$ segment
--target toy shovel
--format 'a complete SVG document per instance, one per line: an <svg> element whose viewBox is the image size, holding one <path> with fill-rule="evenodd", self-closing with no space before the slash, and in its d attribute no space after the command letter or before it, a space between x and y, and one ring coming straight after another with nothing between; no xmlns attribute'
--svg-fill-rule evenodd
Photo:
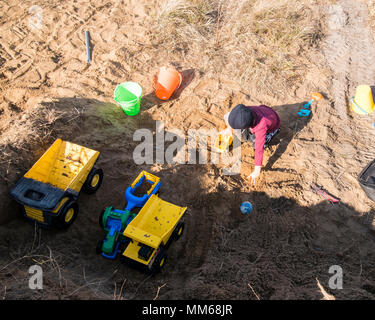
<svg viewBox="0 0 375 320"><path fill-rule="evenodd" d="M311 95L311 99L308 103L304 105L304 108L309 108L311 104L315 101L319 101L323 99L323 96L318 92L313 92Z"/></svg>
<svg viewBox="0 0 375 320"><path fill-rule="evenodd" d="M301 109L298 113L298 115L302 117L305 116L309 116L311 112L311 110L303 109Z"/></svg>
<svg viewBox="0 0 375 320"><path fill-rule="evenodd" d="M302 117L303 116L309 116L311 112L311 110L309 110L311 105L314 101L319 101L323 99L323 95L318 92L313 92L311 95L311 100L304 105L303 108L305 109L301 109L298 113L298 115Z"/></svg>

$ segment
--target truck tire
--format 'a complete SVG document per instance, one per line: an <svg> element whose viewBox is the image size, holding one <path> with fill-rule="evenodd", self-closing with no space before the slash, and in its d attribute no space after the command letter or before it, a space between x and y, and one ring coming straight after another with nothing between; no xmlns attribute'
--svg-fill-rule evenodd
<svg viewBox="0 0 375 320"><path fill-rule="evenodd" d="M96 254L98 254L98 255L102 253L103 240L99 240L97 243L96 250Z"/></svg>
<svg viewBox="0 0 375 320"><path fill-rule="evenodd" d="M173 240L177 241L183 234L185 225L184 222L179 222L173 232Z"/></svg>
<svg viewBox="0 0 375 320"><path fill-rule="evenodd" d="M99 225L102 226L100 227L104 229L103 221L103 217L106 210L107 209L103 209L99 216Z"/></svg>
<svg viewBox="0 0 375 320"><path fill-rule="evenodd" d="M164 267L166 263L167 259L167 252L162 246L157 254L151 268L151 272L153 273L157 273L161 271Z"/></svg>
<svg viewBox="0 0 375 320"><path fill-rule="evenodd" d="M103 171L104 170L93 167L88 176L83 186L83 191L88 194L92 194L96 192L100 187L102 183L103 179Z"/></svg>
<svg viewBox="0 0 375 320"><path fill-rule="evenodd" d="M72 225L75 220L77 216L79 211L79 207L76 201L69 201L60 209L57 220L56 227L60 229L65 229Z"/></svg>

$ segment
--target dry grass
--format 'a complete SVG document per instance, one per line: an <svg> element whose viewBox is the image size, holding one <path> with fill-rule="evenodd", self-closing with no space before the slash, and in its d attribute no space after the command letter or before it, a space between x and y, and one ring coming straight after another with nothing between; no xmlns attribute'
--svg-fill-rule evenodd
<svg viewBox="0 0 375 320"><path fill-rule="evenodd" d="M321 284L317 278L316 277L317 285L323 297L322 300L336 300L334 296L327 293L327 292Z"/></svg>
<svg viewBox="0 0 375 320"><path fill-rule="evenodd" d="M366 5L367 4L369 12L370 21L371 27L373 27L375 30L375 0L365 0Z"/></svg>
<svg viewBox="0 0 375 320"><path fill-rule="evenodd" d="M311 46L315 45L322 37L319 21L314 18L312 8L317 1L305 0L290 1L286 0L242 0L234 1L212 0L170 0L165 2L164 6L155 19L155 28L160 31L154 34L152 41L158 50L162 49L169 55L178 53L182 55L188 64L197 68L206 73L223 74L233 80L239 81L245 89L250 82L256 82L259 91L270 93L281 92L292 83L301 81L305 71L307 61L305 55Z"/></svg>
<svg viewBox="0 0 375 320"><path fill-rule="evenodd" d="M82 113L82 109L75 107L62 109L60 105L57 105L52 101L48 103L38 104L33 108L27 110L20 114L16 114L12 113L3 115L0 120L0 127L1 131L0 140L0 172L1 176L4 180L8 180L10 173L8 169L12 166L15 166L22 170L27 168L31 163L25 162L25 155L29 159L32 152L39 146L43 146L50 143L61 134L74 130L73 123L78 120ZM66 129L68 126L69 130Z"/></svg>
<svg viewBox="0 0 375 320"><path fill-rule="evenodd" d="M0 262L0 291L0 299L16 300L25 299L76 299L81 294L88 295L89 299L110 299L109 295L102 292L99 289L102 284L109 282L112 278L113 274L106 278L102 277L98 278L94 277L87 278L85 272L85 268L83 268L82 273L76 272L72 275L72 270L67 270L67 265L72 263L75 259L56 249L53 249L44 243L40 243L36 246L31 247L22 243L16 250L8 250L6 255L3 247L1 248L3 256L10 255L6 263ZM29 280L32 274L29 273L29 268L34 265L38 265L42 268L43 276L43 290L30 290L28 286ZM122 299L122 292L125 282L125 280L116 299Z"/></svg>

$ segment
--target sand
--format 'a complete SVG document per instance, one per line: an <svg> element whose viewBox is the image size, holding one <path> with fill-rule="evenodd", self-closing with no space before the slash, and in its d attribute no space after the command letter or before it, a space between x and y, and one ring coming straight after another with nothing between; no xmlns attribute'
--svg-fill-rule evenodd
<svg viewBox="0 0 375 320"><path fill-rule="evenodd" d="M196 70L171 54L167 56L158 54L156 49L146 50L151 36L146 18L155 13L155 6L143 1L98 1L94 2L73 1L42 3L43 28L30 27L30 2L4 1L0 4L0 87L0 141L5 147L0 163L1 180L0 187L0 295L7 299L153 299L157 293L160 299L320 299L324 297L318 283L337 299L375 299L375 237L371 229L375 212L375 204L368 199L355 178L375 153L373 118L360 116L350 111L347 101L360 83L371 84L375 77L374 60L374 38L368 26L365 5L354 0L339 0L336 5L315 7L326 20L322 42L310 52L311 63L302 84L291 87L280 95L255 94L256 90L244 90L237 81ZM221 165L152 164L136 165L133 160L133 151L137 144L132 138L135 130L141 128L156 130L156 121L164 121L166 132L177 128L181 130L223 128L223 114L238 103L250 105L268 104L279 113L282 123L281 132L265 153L264 169L255 187L251 186L247 177L252 172L254 152L249 144L243 144L241 173L234 176L223 176ZM185 235L169 249L168 263L162 273L152 277L114 261L95 255L96 242L104 236L98 222L100 211L108 205L123 208L125 190L141 170L147 170L159 176L163 183L160 195L164 200L187 207ZM20 208L9 197L9 189L30 167L57 137L99 150L101 154L98 164L104 171L104 183L95 195L81 195L79 199L80 214L69 230L59 232L36 228L22 219ZM159 66L170 62L171 56L184 77L183 85L171 101L163 102L154 97L151 77ZM140 115L128 118L112 100L114 87L125 79L141 83L144 91ZM27 288L28 267L37 262L45 271L44 291L33 291ZM329 267L337 264L344 269L344 286L341 291L328 288ZM313 91L323 92L325 99L312 105L312 117L304 118L296 115ZM316 183L341 200L339 204L331 204L309 190L310 183ZM83 30L89 30L94 44L92 64L87 66ZM242 215L239 209L242 201L250 201L256 209L249 215ZM30 123L40 127L27 132L28 144L19 146Z"/></svg>

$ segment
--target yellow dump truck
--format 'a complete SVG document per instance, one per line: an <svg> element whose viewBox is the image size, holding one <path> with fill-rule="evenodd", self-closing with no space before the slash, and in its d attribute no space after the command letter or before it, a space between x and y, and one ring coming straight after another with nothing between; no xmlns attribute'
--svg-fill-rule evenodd
<svg viewBox="0 0 375 320"><path fill-rule="evenodd" d="M165 265L167 257L167 250L172 241L177 239L182 235L184 228L184 223L180 220L188 207L180 207L160 199L157 195L152 195L141 210L125 229L123 234L127 240L120 259L128 263L135 264L142 269L154 272L160 271Z"/></svg>
<svg viewBox="0 0 375 320"><path fill-rule="evenodd" d="M35 221L40 225L49 227L54 226L58 228L65 228L71 225L77 217L78 211L78 207L77 200L81 189L90 194L96 192L99 188L103 179L103 171L94 167L99 156L99 152L70 142L57 139L52 145L22 178L19 180L11 191L11 196L19 203L23 206L25 216L30 220Z"/></svg>

